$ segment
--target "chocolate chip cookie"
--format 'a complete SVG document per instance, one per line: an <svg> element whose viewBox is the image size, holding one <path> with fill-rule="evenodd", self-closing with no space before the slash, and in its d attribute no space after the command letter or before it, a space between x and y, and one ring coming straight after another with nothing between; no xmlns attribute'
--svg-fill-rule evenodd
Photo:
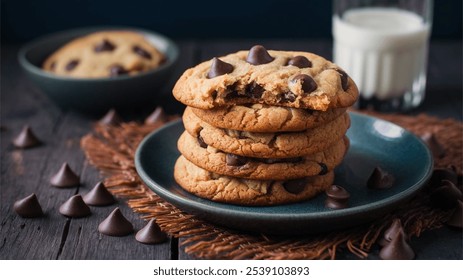
<svg viewBox="0 0 463 280"><path fill-rule="evenodd" d="M329 172L325 175L308 177L285 181L263 180L256 180L242 179L228 176L220 175L207 171L197 166L190 162L181 155L177 161L174 168L174 178L181 187L187 191L199 197L219 202L243 205L272 205L292 203L305 200L313 197L326 189L333 184L334 177L334 172Z"/></svg>
<svg viewBox="0 0 463 280"><path fill-rule="evenodd" d="M149 70L157 67L164 62L165 56L141 34L129 31L105 31L95 33L82 37L76 39L68 43L59 49L46 59L43 65L43 69L57 75L74 77L79 78L92 78L111 77L129 74L130 75Z"/></svg>
<svg viewBox="0 0 463 280"><path fill-rule="evenodd" d="M226 106L254 103L325 111L331 108L342 108L351 106L357 100L358 90L352 79L339 67L333 63L313 53L288 51L267 51L262 45L252 47L249 51L243 51L207 61L185 71L176 84L173 90L175 98L186 105L201 109L209 109Z"/></svg>
<svg viewBox="0 0 463 280"><path fill-rule="evenodd" d="M202 120L208 123L212 126L223 128L253 132L274 132L297 131L301 131L320 126L331 121L346 112L347 108L342 108L330 109L324 112L307 109L298 109L287 107L275 106L271 106L263 104L248 104L216 108L207 110L192 108L192 111Z"/></svg>
<svg viewBox="0 0 463 280"><path fill-rule="evenodd" d="M194 164L204 169L218 174L250 179L267 180L286 180L318 175L323 175L332 170L341 162L347 150L350 141L345 136L342 140L325 150L311 155L298 157L286 158L261 158L247 157L226 153L214 148L211 146L201 147L201 143L199 142L188 133L184 132L179 139L178 144L178 149L185 158Z"/></svg>
<svg viewBox="0 0 463 280"><path fill-rule="evenodd" d="M212 126L198 118L193 112L190 107L187 107L183 116L183 120L186 130L205 145L209 145L224 152L248 157L269 158L281 158L296 157L308 155L322 151L326 149L342 139L347 130L350 125L350 119L347 113L322 126L306 130L302 132L261 133L249 132L218 128Z"/></svg>

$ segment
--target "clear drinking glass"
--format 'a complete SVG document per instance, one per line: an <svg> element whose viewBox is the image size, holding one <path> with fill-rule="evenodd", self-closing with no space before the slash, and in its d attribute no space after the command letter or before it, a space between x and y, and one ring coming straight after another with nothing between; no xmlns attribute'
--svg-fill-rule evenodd
<svg viewBox="0 0 463 280"><path fill-rule="evenodd" d="M334 61L349 74L356 83L360 92L360 96L357 106L361 108L371 108L381 111L403 111L414 108L421 104L425 95L427 61L429 40L432 23L433 0L333 0L333 13Z"/></svg>

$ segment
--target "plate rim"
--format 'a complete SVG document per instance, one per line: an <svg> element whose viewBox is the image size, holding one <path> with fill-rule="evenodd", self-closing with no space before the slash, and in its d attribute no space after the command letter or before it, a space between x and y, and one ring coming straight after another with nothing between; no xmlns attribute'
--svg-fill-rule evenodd
<svg viewBox="0 0 463 280"><path fill-rule="evenodd" d="M327 211L319 212L295 213L266 213L251 211L254 208L262 209L276 207L280 205L270 206L246 206L229 204L212 201L198 197L199 201L194 200L172 193L155 181L151 179L142 166L140 157L144 148L151 138L165 130L171 129L172 126L183 124L181 120L174 121L150 133L142 140L137 148L134 159L137 173L145 184L154 192L173 205L179 207L164 197L167 197L183 205L187 204L189 208L195 208L199 211L204 211L217 213L227 215L240 216L245 215L251 218L263 221L268 220L273 220L276 218L289 218L293 220L302 220L318 218L319 219L337 219L367 211L378 211L388 206L397 204L409 198L416 192L423 187L425 183L431 176L434 164L433 158L429 150L423 141L417 136L408 130L398 125L383 119L355 112L348 113L357 117L368 119L372 121L377 120L383 121L391 125L398 127L409 134L423 146L426 156L429 160L427 165L422 168L425 169L425 175L412 185L400 192L383 199L358 206L335 210L327 209ZM208 204L201 203L202 200L206 201Z"/></svg>

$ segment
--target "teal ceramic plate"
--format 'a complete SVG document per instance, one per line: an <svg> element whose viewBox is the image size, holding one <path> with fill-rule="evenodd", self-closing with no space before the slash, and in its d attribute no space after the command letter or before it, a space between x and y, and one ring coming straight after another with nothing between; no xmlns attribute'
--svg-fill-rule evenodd
<svg viewBox="0 0 463 280"><path fill-rule="evenodd" d="M392 123L360 114L351 113L352 124L347 134L351 141L351 146L343 162L336 170L335 184L341 185L349 191L351 195L349 208L334 210L324 207L325 194L321 194L314 199L304 202L287 205L263 207L248 207L218 203L203 199L188 193L176 184L173 178L173 168L179 153L176 147L176 142L184 129L181 122L175 122L147 136L138 148L135 158L137 172L148 186L161 197L186 212L194 214L205 220L227 227L246 231L293 235L322 232L355 226L375 219L389 212L412 197L425 183L431 174L433 166L432 156L423 142L411 133ZM371 190L366 188L366 182L372 171L377 165L395 175L396 181L394 187L386 190Z"/></svg>

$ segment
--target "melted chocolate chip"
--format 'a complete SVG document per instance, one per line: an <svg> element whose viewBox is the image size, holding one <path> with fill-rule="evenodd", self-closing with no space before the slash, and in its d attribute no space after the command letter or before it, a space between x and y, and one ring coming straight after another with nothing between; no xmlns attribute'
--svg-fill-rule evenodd
<svg viewBox="0 0 463 280"><path fill-rule="evenodd" d="M110 193L102 182L98 182L91 191L86 194L83 198L84 202L89 205L96 206L105 206L110 205L115 203L116 201L113 195Z"/></svg>
<svg viewBox="0 0 463 280"><path fill-rule="evenodd" d="M212 64L210 69L207 75L208 80L209 79L226 74L233 72L234 68L231 64L225 62L215 57L214 57L212 61Z"/></svg>
<svg viewBox="0 0 463 280"><path fill-rule="evenodd" d="M41 145L41 142L36 136L29 126L25 125L22 130L13 140L13 145L17 148L25 149L35 147Z"/></svg>
<svg viewBox="0 0 463 280"><path fill-rule="evenodd" d="M116 64L111 66L110 66L109 70L111 78L112 77L114 77L127 74L128 72L123 66Z"/></svg>
<svg viewBox="0 0 463 280"><path fill-rule="evenodd" d="M208 146L204 141L202 137L199 135L198 134L197 140L200 146L200 147L205 148L209 147Z"/></svg>
<svg viewBox="0 0 463 280"><path fill-rule="evenodd" d="M65 67L65 70L69 72L70 71L71 71L79 64L79 60L75 60L77 59L73 60L72 60L69 62L68 63Z"/></svg>
<svg viewBox="0 0 463 280"><path fill-rule="evenodd" d="M341 85L343 90L346 91L348 88L348 77L347 73L340 69L336 69L336 70L340 75Z"/></svg>
<svg viewBox="0 0 463 280"><path fill-rule="evenodd" d="M43 212L40 204L35 194L33 192L32 194L26 197L15 202L13 208L16 213L20 216L24 218L34 218L39 217L43 215Z"/></svg>
<svg viewBox="0 0 463 280"><path fill-rule="evenodd" d="M301 157L296 157L292 158L252 158L255 160L264 163L268 164L283 163L297 163L302 161L304 159Z"/></svg>
<svg viewBox="0 0 463 280"><path fill-rule="evenodd" d="M390 174L379 167L375 167L367 182L367 187L371 189L384 189L391 188L395 182L395 178Z"/></svg>
<svg viewBox="0 0 463 280"><path fill-rule="evenodd" d="M117 113L115 109L111 109L97 122L101 125L109 125L114 126L119 124L123 121Z"/></svg>
<svg viewBox="0 0 463 280"><path fill-rule="evenodd" d="M151 54L144 49L139 46L133 46L132 50L137 54L142 57L147 59L151 60L152 58Z"/></svg>
<svg viewBox="0 0 463 280"><path fill-rule="evenodd" d="M328 166L327 168L326 164L322 163L318 163L321 168L321 170L318 175L326 175L328 172Z"/></svg>
<svg viewBox="0 0 463 280"><path fill-rule="evenodd" d="M69 165L65 162L66 163L63 163L61 167L57 173L51 177L50 181L51 185L55 186L56 187L72 187L80 185L80 177L71 169Z"/></svg>
<svg viewBox="0 0 463 280"><path fill-rule="evenodd" d="M463 227L463 202L460 200L459 199L457 206L452 215L446 223L447 225L458 228L462 229Z"/></svg>
<svg viewBox="0 0 463 280"><path fill-rule="evenodd" d="M109 40L105 39L103 41L98 44L94 47L94 51L97 53L104 52L110 52L114 50L115 49L115 45L110 42Z"/></svg>
<svg viewBox="0 0 463 280"><path fill-rule="evenodd" d="M294 102L296 100L296 96L295 94L291 92L286 92L288 93L283 93L278 96L279 98L279 102Z"/></svg>
<svg viewBox="0 0 463 280"><path fill-rule="evenodd" d="M230 100L237 98L243 97L243 95L241 95L236 91L231 91L227 93L225 97L225 99Z"/></svg>
<svg viewBox="0 0 463 280"><path fill-rule="evenodd" d="M433 133L429 133L429 132L421 136L421 138L426 144L431 151L434 157L439 158L443 157L445 154L445 150L441 143L439 142Z"/></svg>
<svg viewBox="0 0 463 280"><path fill-rule="evenodd" d="M129 234L133 232L134 230L132 223L125 218L117 206L105 220L100 223L98 229L100 233L111 236L124 236Z"/></svg>
<svg viewBox="0 0 463 280"><path fill-rule="evenodd" d="M415 255L414 251L406 241L405 234L403 230L398 230L389 243L388 243L381 249L379 253L379 257L384 260L409 260L414 259Z"/></svg>
<svg viewBox="0 0 463 280"><path fill-rule="evenodd" d="M288 192L292 194L298 194L302 192L305 188L307 184L307 182L306 178L300 178L302 179L298 179L286 181L283 184L284 189Z"/></svg>
<svg viewBox="0 0 463 280"><path fill-rule="evenodd" d="M152 124L166 121L166 115L162 107L157 107L145 120L145 124Z"/></svg>
<svg viewBox="0 0 463 280"><path fill-rule="evenodd" d="M54 60L50 65L50 70L54 71L56 67L56 63Z"/></svg>
<svg viewBox="0 0 463 280"><path fill-rule="evenodd" d="M432 202L434 206L444 209L448 209L453 208L457 206L458 200L462 200L463 198L462 192L450 181L446 180L441 180L441 186L437 188L431 193L430 197Z"/></svg>
<svg viewBox="0 0 463 280"><path fill-rule="evenodd" d="M305 74L299 74L292 79L292 82L295 83L299 81L301 81L302 91L303 89L304 93L308 93L312 92L317 89L317 85L313 78Z"/></svg>
<svg viewBox="0 0 463 280"><path fill-rule="evenodd" d="M336 185L331 185L325 192L325 193L327 197L325 201L325 206L332 209L338 209L347 208L348 206L348 201L350 197L350 195L343 187Z"/></svg>
<svg viewBox="0 0 463 280"><path fill-rule="evenodd" d="M233 154L226 154L226 164L229 166L242 166L246 164L249 160L248 158Z"/></svg>
<svg viewBox="0 0 463 280"><path fill-rule="evenodd" d="M287 64L290 65L295 66L299 68L307 68L312 67L312 65L311 61L304 56L295 56L289 60Z"/></svg>
<svg viewBox="0 0 463 280"><path fill-rule="evenodd" d="M253 65L257 65L266 64L271 62L275 59L274 58L270 56L270 55L264 47L260 45L256 45L251 48L246 59L247 62Z"/></svg>
<svg viewBox="0 0 463 280"><path fill-rule="evenodd" d="M79 195L75 195L68 199L65 203L60 206L59 211L62 215L73 218L79 218L87 216L91 214L90 208L88 206L83 200L81 195L77 194Z"/></svg>
<svg viewBox="0 0 463 280"><path fill-rule="evenodd" d="M264 91L264 88L258 84L254 82L253 82L246 87L245 95L252 98L257 98L255 99L261 98L262 95Z"/></svg>
<svg viewBox="0 0 463 280"><path fill-rule="evenodd" d="M136 240L141 243L148 244L156 244L161 243L167 240L167 235L163 232L161 230L157 224L156 225L155 219L151 219L142 229L138 231L135 237Z"/></svg>

